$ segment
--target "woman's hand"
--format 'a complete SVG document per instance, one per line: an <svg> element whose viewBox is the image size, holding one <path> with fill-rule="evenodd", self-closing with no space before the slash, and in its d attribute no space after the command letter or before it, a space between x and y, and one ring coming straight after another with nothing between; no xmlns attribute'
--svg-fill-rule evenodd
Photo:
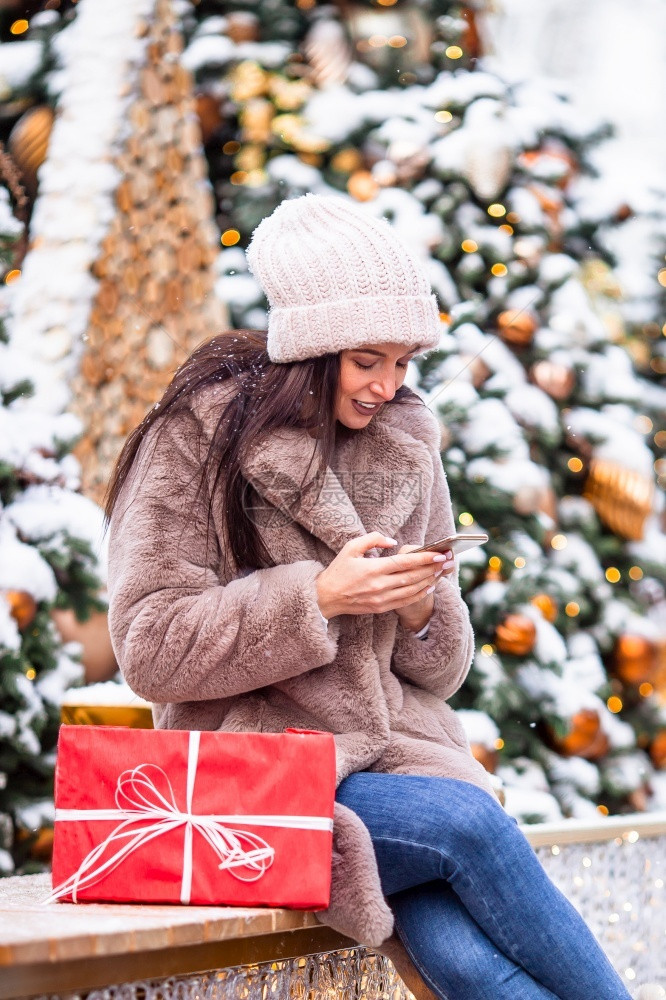
<svg viewBox="0 0 666 1000"><path fill-rule="evenodd" d="M412 603L403 609L397 612L399 620L402 626L410 631L417 632L429 621L434 609L434 593L426 593L423 598ZM447 550L442 554L446 560L434 565L439 567L435 575L437 579L441 574L448 575L452 574L455 570L453 551ZM415 545L404 545L398 550L399 554L420 547Z"/></svg>
<svg viewBox="0 0 666 1000"><path fill-rule="evenodd" d="M409 554L417 545L402 546L397 554L384 558L364 558L365 552L374 547L389 547L396 543L379 532L372 532L346 543L332 562L316 578L318 604L323 615L327 618L340 614L359 614L378 613L410 607L409 612L399 612L400 621L415 621L419 618L423 619L419 628L424 624L432 610L431 592L441 571L453 572L453 555L427 552ZM426 601L431 605L427 617L424 610L427 606ZM411 610L412 605L418 605L415 611Z"/></svg>

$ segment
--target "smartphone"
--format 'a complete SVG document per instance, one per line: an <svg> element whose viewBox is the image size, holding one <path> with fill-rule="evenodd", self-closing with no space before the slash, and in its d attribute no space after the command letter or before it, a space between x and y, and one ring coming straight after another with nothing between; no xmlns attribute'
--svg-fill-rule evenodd
<svg viewBox="0 0 666 1000"><path fill-rule="evenodd" d="M431 541L416 549L411 550L411 553L426 551L432 551L443 552L448 549L452 550L456 554L478 545L482 545L488 541L489 537L486 533L465 533L450 535L440 539Z"/></svg>

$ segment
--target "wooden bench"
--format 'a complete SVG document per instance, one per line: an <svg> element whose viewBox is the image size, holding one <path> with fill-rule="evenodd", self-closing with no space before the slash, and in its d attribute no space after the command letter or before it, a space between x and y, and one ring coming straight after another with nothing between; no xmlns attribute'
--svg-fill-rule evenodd
<svg viewBox="0 0 666 1000"><path fill-rule="evenodd" d="M46 995L50 998L70 993L83 997L92 989L129 983L121 996L138 1000L146 993L140 981L163 981L157 995L166 1000L196 995L169 983L171 977L195 976L196 982L220 984L214 992L196 994L247 1000L269 1000L270 995L312 1000L320 994L332 1000L364 995L364 1000L407 1000L409 994L390 962L319 923L311 912L262 908L156 906L112 904L43 904L51 886L49 874L0 879L0 1000ZM630 989L650 980L666 983L666 812L606 818L594 823L574 820L521 827L550 875L586 919ZM273 984L286 975L292 988L276 990ZM98 996L120 998L120 990L109 989Z"/></svg>

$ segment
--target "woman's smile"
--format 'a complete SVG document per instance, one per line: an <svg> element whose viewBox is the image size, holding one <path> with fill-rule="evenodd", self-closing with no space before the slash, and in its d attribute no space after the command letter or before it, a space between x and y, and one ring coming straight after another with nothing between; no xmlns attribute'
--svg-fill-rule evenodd
<svg viewBox="0 0 666 1000"><path fill-rule="evenodd" d="M352 399L351 401L356 411L363 415L371 415L377 411L381 403L369 404L360 400Z"/></svg>

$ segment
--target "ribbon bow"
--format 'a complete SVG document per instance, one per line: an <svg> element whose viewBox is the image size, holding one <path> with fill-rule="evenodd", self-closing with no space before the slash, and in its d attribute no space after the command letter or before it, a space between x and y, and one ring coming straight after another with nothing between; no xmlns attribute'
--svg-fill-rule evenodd
<svg viewBox="0 0 666 1000"><path fill-rule="evenodd" d="M75 873L53 890L45 902L49 903L71 894L73 902L77 901L77 890L97 883L120 865L130 855L154 839L181 826L185 827L183 868L180 901L185 904L190 903L193 863L193 836L195 829L203 836L219 859L218 869L229 871L235 878L246 882L258 880L273 863L275 851L260 835L229 827L224 824L240 822L243 826L254 825L329 830L333 830L333 820L327 817L276 815L196 815L192 813L192 801L198 758L200 731L191 731L189 735L186 795L186 811L179 811L171 783L163 769L156 765L144 763L120 773L115 794L116 809L56 809L55 821L122 820L111 833L86 856ZM111 846L119 844L111 856L101 861ZM161 792L157 782L167 791Z"/></svg>

